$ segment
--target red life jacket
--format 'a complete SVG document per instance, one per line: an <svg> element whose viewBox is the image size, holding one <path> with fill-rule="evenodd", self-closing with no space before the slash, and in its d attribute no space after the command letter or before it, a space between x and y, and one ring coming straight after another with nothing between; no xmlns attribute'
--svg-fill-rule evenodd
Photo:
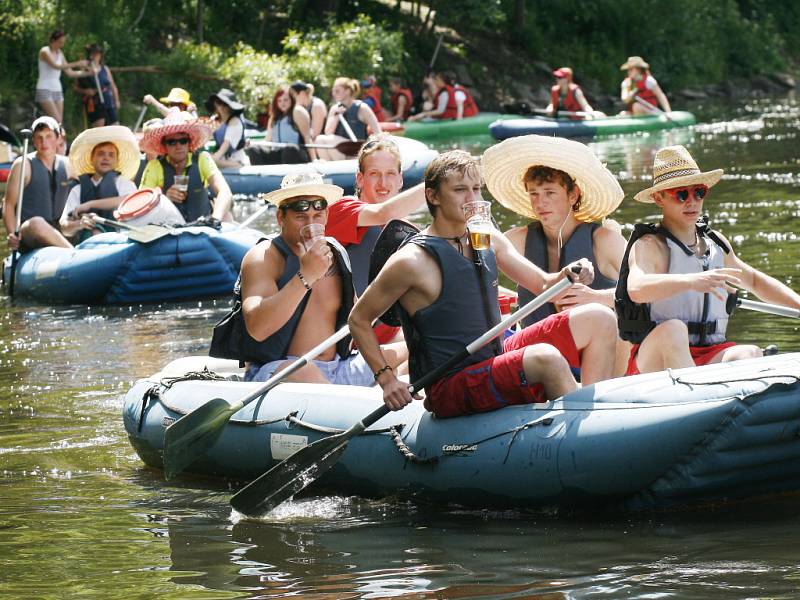
<svg viewBox="0 0 800 600"><path fill-rule="evenodd" d="M373 102L372 110L379 122L386 120L386 116L383 110L381 102L382 89L375 85L373 85L364 90L364 98L370 98Z"/></svg>
<svg viewBox="0 0 800 600"><path fill-rule="evenodd" d="M578 84L569 83L567 92L562 104L561 99L561 91L559 86L555 85L551 87L551 104L554 110L561 110L573 112L580 112L584 108L580 105L575 96L576 92L579 88ZM579 120L582 118L574 115L569 117L574 120Z"/></svg>
<svg viewBox="0 0 800 600"><path fill-rule="evenodd" d="M402 120L406 120L410 114L410 110L413 103L413 96L411 92L408 88L400 88L397 92L393 93L390 100L393 114L400 117ZM399 98L402 96L406 98L406 106L402 115L398 115L398 108Z"/></svg>
<svg viewBox="0 0 800 600"><path fill-rule="evenodd" d="M457 116L457 103L455 97L455 92L460 91L464 93L466 97L463 107L462 117L468 117L477 115L479 111L477 105L469 92L459 84L453 86L447 85L438 91L436 95L435 102L437 106L442 93L448 92L448 101L444 112L435 117L441 119L455 119Z"/></svg>
<svg viewBox="0 0 800 600"><path fill-rule="evenodd" d="M649 89L646 88L646 82L649 72L645 72L642 78L634 84L638 91L636 96L656 107L658 106L658 100L654 93ZM635 101L629 104L630 107Z"/></svg>

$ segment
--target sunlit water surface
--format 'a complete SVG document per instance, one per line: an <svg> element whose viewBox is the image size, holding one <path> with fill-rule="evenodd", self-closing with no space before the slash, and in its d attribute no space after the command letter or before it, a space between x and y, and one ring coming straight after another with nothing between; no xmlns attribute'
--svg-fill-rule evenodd
<svg viewBox="0 0 800 600"><path fill-rule="evenodd" d="M227 505L230 492L222 483L184 479L167 485L160 474L145 469L127 442L120 416L123 394L135 379L150 374L175 357L206 352L212 324L226 312L227 299L163 305L106 307L50 307L11 302L0 299L0 596L9 598L124 597L151 598L262 598L296 596L321 599L407 597L418 598L726 598L797 597L800 584L800 516L794 496L735 506L723 505L699 511L628 515L472 511L352 497L307 497L286 505L263 521L240 521ZM800 288L796 279L800 254L794 228L800 208L800 104L792 98L693 108L703 124L692 129L610 139L591 144L623 184L627 198L616 217L624 225L655 218L653 205L636 205L631 196L649 184L653 156L659 147L677 142L687 145L704 170L721 167L727 174L706 202L717 226L730 238L743 259ZM748 343L778 343L782 350L800 350L796 321L739 311L731 328L731 337ZM517 223L515 216L496 208L496 216L505 227ZM255 211L255 203L241 202L239 216ZM478 152L490 142L470 140L467 147ZM263 229L272 227L269 215L258 222Z"/></svg>

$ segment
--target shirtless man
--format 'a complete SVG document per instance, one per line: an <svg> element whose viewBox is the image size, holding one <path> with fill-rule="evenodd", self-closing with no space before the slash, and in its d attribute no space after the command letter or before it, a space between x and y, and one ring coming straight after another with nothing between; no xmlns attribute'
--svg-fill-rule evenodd
<svg viewBox="0 0 800 600"><path fill-rule="evenodd" d="M251 361L246 373L247 380L265 381L277 371L331 336L344 325L354 301L354 289L346 253L336 241L322 236L309 239L302 228L313 223L324 227L328 214L328 205L340 201L343 191L340 187L323 183L319 175L298 174L285 176L281 188L267 195L266 199L278 207L277 216L280 234L253 247L244 258L237 292L240 296L247 333L252 338L250 346L257 349L257 356L249 355L240 358ZM318 357L286 380L316 383L332 383L367 386L374 384L374 376L360 355L350 352L348 337L323 353ZM385 348L386 358L394 369L406 359L404 347L400 345Z"/></svg>
<svg viewBox="0 0 800 600"><path fill-rule="evenodd" d="M370 323L398 301L401 307L412 381L433 370L500 321L497 294L498 268L512 279L539 293L567 275L574 263L582 266L578 281L588 285L593 275L589 262L572 263L556 274L547 274L523 258L500 232L492 231L490 249L475 251L470 245L463 205L480 199L481 177L477 160L464 151L449 151L434 159L425 171L426 200L434 222L390 257L384 268L353 309L349 320L353 336L384 392L384 403L393 410L398 410L413 400L405 384L396 378L389 358L380 350ZM440 418L489 411L511 404L540 402L566 394L578 388L569 368L583 363L583 380L587 384L610 377L613 365L615 320L611 309L595 304L556 314L508 338L502 345L496 341L479 350L427 390L426 407Z"/></svg>

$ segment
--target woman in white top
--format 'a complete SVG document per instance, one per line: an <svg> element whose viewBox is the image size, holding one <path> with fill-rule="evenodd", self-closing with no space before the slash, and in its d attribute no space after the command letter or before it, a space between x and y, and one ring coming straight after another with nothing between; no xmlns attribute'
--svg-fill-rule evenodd
<svg viewBox="0 0 800 600"><path fill-rule="evenodd" d="M50 36L48 45L41 48L38 54L38 77L35 98L43 113L54 118L60 124L63 119L63 92L60 80L61 71L66 72L68 76L74 78L83 76L87 74L88 60L82 60L71 62L67 61L62 51L66 38L66 33L61 30L55 30Z"/></svg>

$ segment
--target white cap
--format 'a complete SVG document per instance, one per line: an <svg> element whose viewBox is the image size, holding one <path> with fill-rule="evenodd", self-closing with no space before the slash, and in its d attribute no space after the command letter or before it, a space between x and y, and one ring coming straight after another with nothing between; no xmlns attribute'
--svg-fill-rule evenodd
<svg viewBox="0 0 800 600"><path fill-rule="evenodd" d="M34 132L41 127L46 127L58 134L60 131L60 126L57 121L53 118L49 116L41 116L34 120L31 126L31 131Z"/></svg>

